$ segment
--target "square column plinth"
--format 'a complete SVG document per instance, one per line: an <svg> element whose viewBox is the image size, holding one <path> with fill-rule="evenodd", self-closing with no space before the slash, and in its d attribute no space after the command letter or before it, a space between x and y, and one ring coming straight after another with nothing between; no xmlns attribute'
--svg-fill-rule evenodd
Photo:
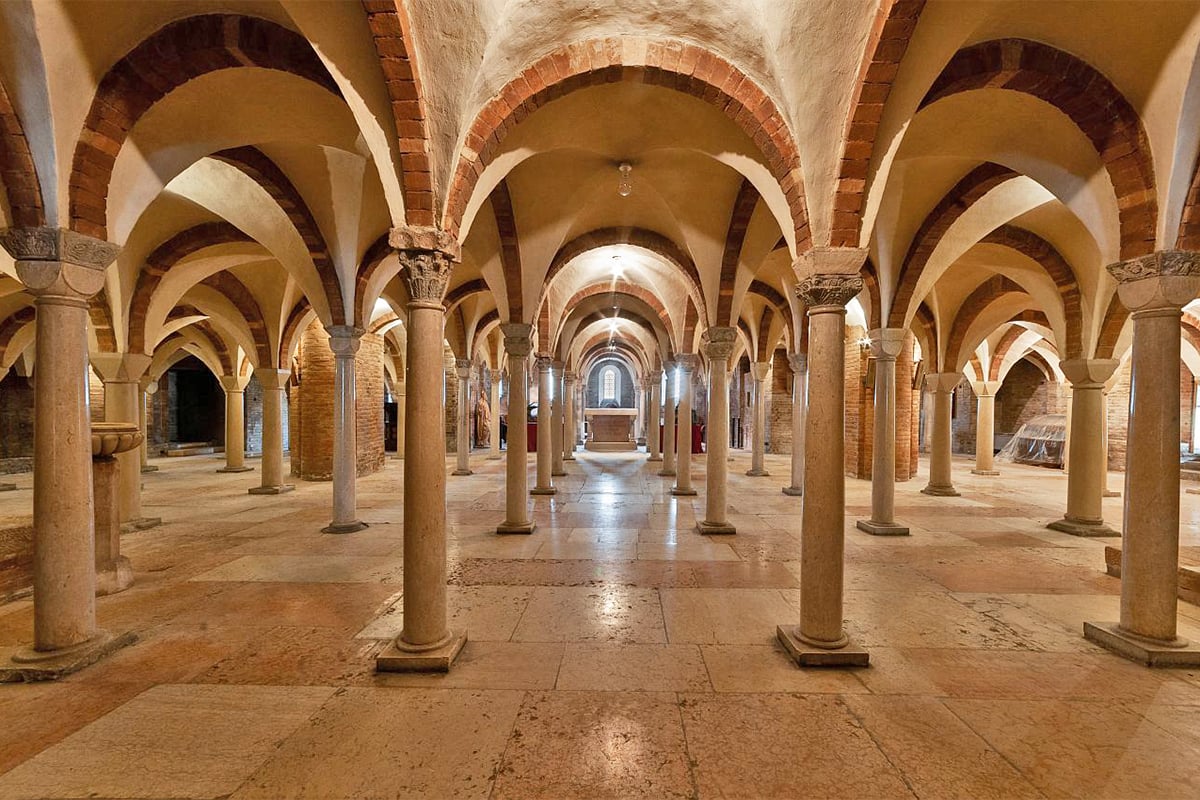
<svg viewBox="0 0 1200 800"><path fill-rule="evenodd" d="M100 631L90 639L72 647L43 652L30 649L23 649L13 653L9 659L0 662L0 683L48 681L57 680L80 670L102 659L111 653L135 642L138 636L131 632L114 635Z"/></svg>
<svg viewBox="0 0 1200 800"><path fill-rule="evenodd" d="M451 631L449 640L436 648L417 650L402 649L396 640L391 641L376 658L376 672L448 672L450 667L461 651L468 639L465 631Z"/></svg>
<svg viewBox="0 0 1200 800"><path fill-rule="evenodd" d="M845 645L834 649L824 648L811 644L800 637L797 626L777 626L777 638L794 661L801 667L869 667L869 653L847 637Z"/></svg>
<svg viewBox="0 0 1200 800"><path fill-rule="evenodd" d="M1173 644L1157 642L1136 636L1120 629L1116 622L1084 622L1084 638L1123 657L1150 667L1193 667L1200 666L1200 646L1193 642L1180 638Z"/></svg>

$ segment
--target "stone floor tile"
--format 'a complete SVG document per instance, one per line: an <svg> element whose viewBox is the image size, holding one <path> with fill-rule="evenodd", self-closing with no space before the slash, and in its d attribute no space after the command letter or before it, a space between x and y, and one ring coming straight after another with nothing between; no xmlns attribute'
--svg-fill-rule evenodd
<svg viewBox="0 0 1200 800"><path fill-rule="evenodd" d="M586 641L639 643L667 643L658 590L638 589L612 585L594 587L539 587L534 589L524 613L512 637L513 641L555 641L578 642Z"/></svg>
<svg viewBox="0 0 1200 800"><path fill-rule="evenodd" d="M798 620L798 610L787 602L779 589L663 589L662 602L669 641L674 644L769 644L774 641L776 626Z"/></svg>
<svg viewBox="0 0 1200 800"><path fill-rule="evenodd" d="M713 688L718 692L754 693L759 692L784 692L806 694L845 694L864 693L868 691L860 679L861 670L823 669L800 669L778 644L764 645L704 645L700 647Z"/></svg>
<svg viewBox="0 0 1200 800"><path fill-rule="evenodd" d="M538 690L554 689L565 647L564 643L478 641L469 639L448 673L380 673L364 677L360 682L367 685L437 688Z"/></svg>
<svg viewBox="0 0 1200 800"><path fill-rule="evenodd" d="M397 556L387 557L352 555L247 555L195 577L195 581L326 583L400 583L402 578L402 559Z"/></svg>
<svg viewBox="0 0 1200 800"><path fill-rule="evenodd" d="M447 586L448 626L455 630L466 630L471 641L506 641L510 639L533 593L533 588L477 585L467 587ZM398 599L378 617L355 635L360 639L393 639L403 631L403 599Z"/></svg>
<svg viewBox="0 0 1200 800"><path fill-rule="evenodd" d="M665 645L568 643L566 647L556 686L560 690L623 691L711 691L709 676L698 648L693 645Z"/></svg>

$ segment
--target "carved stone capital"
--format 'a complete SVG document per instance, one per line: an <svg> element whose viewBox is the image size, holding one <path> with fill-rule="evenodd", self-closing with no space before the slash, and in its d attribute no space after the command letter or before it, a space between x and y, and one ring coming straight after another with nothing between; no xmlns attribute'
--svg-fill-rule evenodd
<svg viewBox="0 0 1200 800"><path fill-rule="evenodd" d="M553 371L554 361L551 356L540 355L535 358L535 367L539 373L550 373Z"/></svg>
<svg viewBox="0 0 1200 800"><path fill-rule="evenodd" d="M565 371L563 376L564 378L564 382L569 386L573 386L577 382L578 378L578 373L571 371Z"/></svg>
<svg viewBox="0 0 1200 800"><path fill-rule="evenodd" d="M788 354L789 365L793 373L798 375L807 373L808 369L808 359L806 354Z"/></svg>
<svg viewBox="0 0 1200 800"><path fill-rule="evenodd" d="M532 349L532 325L521 323L504 323L499 326L504 337L504 346L507 353L511 356L522 358L528 357Z"/></svg>
<svg viewBox="0 0 1200 800"><path fill-rule="evenodd" d="M137 353L94 353L88 358L104 383L131 383L140 381L145 374L151 363L151 356Z"/></svg>
<svg viewBox="0 0 1200 800"><path fill-rule="evenodd" d="M680 354L675 356L675 363L680 371L689 376L695 371L699 364L699 356L692 354Z"/></svg>
<svg viewBox="0 0 1200 800"><path fill-rule="evenodd" d="M962 375L959 373L930 373L925 376L926 385L929 390L938 393L948 393L955 390L962 380Z"/></svg>
<svg viewBox="0 0 1200 800"><path fill-rule="evenodd" d="M329 336L329 345L336 358L353 358L359 349L361 342L361 337L364 333L363 328L347 325L331 326L326 329Z"/></svg>
<svg viewBox="0 0 1200 800"><path fill-rule="evenodd" d="M761 383L767 378L772 366L770 362L754 362L750 364L750 373L755 382Z"/></svg>
<svg viewBox="0 0 1200 800"><path fill-rule="evenodd" d="M472 362L467 359L455 359L455 370L457 377L461 380L469 380L471 376Z"/></svg>
<svg viewBox="0 0 1200 800"><path fill-rule="evenodd" d="M817 309L841 309L863 290L863 280L857 273L852 275L840 274L817 274L802 279L796 288L797 295L803 302L810 313Z"/></svg>
<svg viewBox="0 0 1200 800"><path fill-rule="evenodd" d="M711 327L702 334L702 345L705 354L711 361L726 361L731 357L735 347L737 335L737 329L730 327Z"/></svg>
<svg viewBox="0 0 1200 800"><path fill-rule="evenodd" d="M894 361L902 351L907 333L904 328L882 328L869 331L871 356L879 360Z"/></svg>
<svg viewBox="0 0 1200 800"><path fill-rule="evenodd" d="M1180 250L1164 250L1140 257L1108 265L1107 270L1119 282L1118 291L1122 303L1133 312L1161 308L1181 308L1200 295L1200 253Z"/></svg>
<svg viewBox="0 0 1200 800"><path fill-rule="evenodd" d="M35 297L58 297L81 301L93 296L103 288L106 268L115 260L120 252L118 245L66 229L47 227L10 228L0 231L0 244L15 260L19 279Z"/></svg>
<svg viewBox="0 0 1200 800"><path fill-rule="evenodd" d="M793 269L799 281L818 275L858 275L865 264L869 251L865 248L837 247L813 247L798 258L793 264Z"/></svg>
<svg viewBox="0 0 1200 800"><path fill-rule="evenodd" d="M430 227L403 227L392 229L389 234L389 244L397 251L402 268L401 274L407 286L412 303L427 307L441 303L446 290L453 264L461 259L461 249L455 237L441 230Z"/></svg>
<svg viewBox="0 0 1200 800"><path fill-rule="evenodd" d="M1102 388L1118 367L1120 362L1114 359L1069 359L1060 361L1060 368L1071 385L1071 389Z"/></svg>

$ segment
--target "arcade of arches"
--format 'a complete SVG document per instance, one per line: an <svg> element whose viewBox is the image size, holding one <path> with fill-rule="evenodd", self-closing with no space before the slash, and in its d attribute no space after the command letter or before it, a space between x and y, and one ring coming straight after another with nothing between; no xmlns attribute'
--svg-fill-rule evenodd
<svg viewBox="0 0 1200 800"><path fill-rule="evenodd" d="M549 796L1196 796L1200 786L1200 500L1186 489L1200 474L1200 2L1143 0L664 0L600 3L583 0L186 0L171 2L36 0L0 8L0 569L0 751L0 797Z"/></svg>

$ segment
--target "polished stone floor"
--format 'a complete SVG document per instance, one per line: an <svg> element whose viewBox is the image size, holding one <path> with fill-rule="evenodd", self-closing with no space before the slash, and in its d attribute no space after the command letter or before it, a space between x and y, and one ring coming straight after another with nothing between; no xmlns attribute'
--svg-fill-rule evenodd
<svg viewBox="0 0 1200 800"><path fill-rule="evenodd" d="M1004 464L1002 478L972 477L967 460L954 464L960 498L926 498L921 478L897 487L898 517L913 529L909 539L873 538L852 527L869 503L869 483L847 480L846 627L871 653L872 667L855 671L800 671L773 641L776 624L797 621L801 501L781 494L788 472L786 457L767 456L772 478L745 478L749 457L738 451L730 463L733 537L706 540L692 529L703 508L703 459L697 469L698 498L676 500L640 454L580 454L554 498L535 501L536 534L502 538L492 532L503 513L503 462L473 455L474 476L449 479L451 621L471 637L458 664L448 675L374 675L371 655L400 628L402 558L401 461L360 482L360 508L369 530L340 537L317 532L329 520L329 484L305 484L279 498L246 495L256 475L216 475L213 457L160 460L161 471L145 476L146 511L167 524L122 539L138 576L131 591L97 601L103 628L138 633L137 644L61 683L0 686L0 798L421 797L427 798L958 797L1194 798L1200 795L1200 671L1145 669L1094 647L1081 637L1082 622L1116 618L1119 582L1103 573L1103 540L1080 540L1044 529L1063 509L1067 479L1056 473ZM0 606L0 652L30 639L31 603L19 600ZM17 476L21 491L0 494L0 521L29 514L29 476ZM1200 496L1182 495L1184 545L1200 546ZM1180 605L1183 634L1200 637L1200 607ZM1120 525L1120 499L1105 501L1110 523Z"/></svg>

